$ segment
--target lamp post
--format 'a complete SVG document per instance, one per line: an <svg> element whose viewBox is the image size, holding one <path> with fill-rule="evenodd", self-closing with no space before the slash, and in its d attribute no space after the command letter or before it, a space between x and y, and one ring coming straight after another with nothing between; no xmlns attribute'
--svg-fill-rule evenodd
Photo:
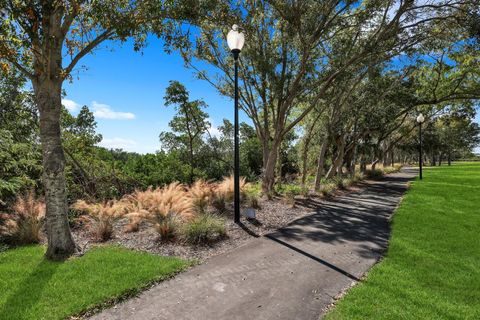
<svg viewBox="0 0 480 320"><path fill-rule="evenodd" d="M234 91L234 107L235 111L234 124L234 222L236 223L240 222L240 179L239 172L240 168L239 145L239 129L238 86L238 58L245 41L245 38L243 33L239 31L239 27L235 24L229 32L227 36L227 43L234 58L234 76L235 80Z"/></svg>
<svg viewBox="0 0 480 320"><path fill-rule="evenodd" d="M419 176L421 181L423 179L422 172L423 161L422 144L422 124L425 120L424 116L421 114L419 114L416 120L419 125L419 167L420 171Z"/></svg>

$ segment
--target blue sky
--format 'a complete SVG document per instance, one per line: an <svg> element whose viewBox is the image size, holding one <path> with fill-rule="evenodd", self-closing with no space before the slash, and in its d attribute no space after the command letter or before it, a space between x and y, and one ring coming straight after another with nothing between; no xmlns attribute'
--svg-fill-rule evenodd
<svg viewBox="0 0 480 320"><path fill-rule="evenodd" d="M98 50L93 54L84 57L78 65L86 66L86 70L79 70L79 77L74 79L73 83L64 83L65 94L64 103L75 115L81 106L86 105L94 112L98 125L98 131L104 138L101 145L110 148L120 148L141 153L154 152L160 148L158 136L161 131L168 130L168 124L174 113L173 107L165 108L163 97L170 80L177 80L183 83L190 92L190 99L203 99L209 106L206 110L213 126L211 132L215 134L217 126L221 124L223 117L233 121L233 103L231 99L220 96L214 88L206 82L196 79L192 71L184 67L182 58L177 54L169 55L163 52L162 42L152 37L149 41L149 45L140 53L134 52L132 43L128 42L123 45L115 45L113 50L105 48ZM241 113L241 121L247 121L247 116Z"/></svg>
<svg viewBox="0 0 480 320"><path fill-rule="evenodd" d="M164 106L163 97L170 80L177 80L183 83L190 92L190 99L203 99L209 106L206 111L210 116L212 126L211 133L216 134L216 127L221 124L223 117L233 121L233 103L231 99L220 96L214 88L206 82L195 78L192 71L184 67L182 58L177 54L168 55L163 50L162 43L155 38L150 37L148 46L140 53L134 52L132 43L128 42L122 45L116 44L111 48L103 48L81 60L80 65L85 66L87 70L79 70L79 77L74 79L73 83L65 82L64 87L66 93L64 103L75 115L81 106L86 105L94 112L98 125L98 132L104 136L101 145L110 148L120 148L141 153L152 153L160 148L158 136L161 131L168 130L168 124L174 113L173 107L168 108ZM250 122L246 115L241 113L241 120ZM476 121L480 124L480 114L477 114ZM480 147L476 151L480 153Z"/></svg>

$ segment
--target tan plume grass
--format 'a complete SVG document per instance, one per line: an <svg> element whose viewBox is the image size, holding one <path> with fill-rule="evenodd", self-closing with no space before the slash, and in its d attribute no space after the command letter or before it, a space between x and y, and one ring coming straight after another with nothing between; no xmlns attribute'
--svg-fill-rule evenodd
<svg viewBox="0 0 480 320"><path fill-rule="evenodd" d="M37 199L34 191L30 190L22 196L18 196L12 208L13 212L9 214L1 214L0 220L4 220L0 227L0 234L9 241L16 244L25 244L38 243L41 241L42 231L46 211L46 207L44 201Z"/></svg>
<svg viewBox="0 0 480 320"><path fill-rule="evenodd" d="M203 180L197 180L188 190L189 196L192 202L192 207L196 214L201 214L206 213L208 207L212 200L212 197L214 193L214 186L211 184Z"/></svg>
<svg viewBox="0 0 480 320"><path fill-rule="evenodd" d="M217 196L221 196L227 201L233 201L234 195L234 177L235 176L231 175L227 177L224 177L222 181L218 183L215 189L215 194L216 192ZM244 196L246 190L247 182L246 184L246 179L244 177L240 177L240 190L241 196Z"/></svg>
<svg viewBox="0 0 480 320"><path fill-rule="evenodd" d="M88 215L81 216L80 219L86 222L91 231L98 241L105 241L111 238L113 234L114 223L123 217L126 212L126 206L124 202L112 200L101 203L96 203L90 204L83 200L79 200L72 205L72 208L78 211L86 213Z"/></svg>
<svg viewBox="0 0 480 320"><path fill-rule="evenodd" d="M162 240L166 240L175 236L180 222L190 219L194 215L192 200L184 186L176 182L168 185L162 188L158 188L154 189L150 188L145 191L137 191L131 195L125 197L122 201L127 203L128 218L137 218L151 224L159 234Z"/></svg>

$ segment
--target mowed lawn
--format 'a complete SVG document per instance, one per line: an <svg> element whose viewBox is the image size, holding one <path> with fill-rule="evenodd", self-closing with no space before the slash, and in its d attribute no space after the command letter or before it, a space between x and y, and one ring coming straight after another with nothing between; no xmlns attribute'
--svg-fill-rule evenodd
<svg viewBox="0 0 480 320"><path fill-rule="evenodd" d="M425 168L423 181L415 180L394 216L392 233L389 248L384 260L374 267L363 282L350 290L347 294L325 318L331 319L480 319L480 163L461 163L450 166Z"/></svg>
<svg viewBox="0 0 480 320"><path fill-rule="evenodd" d="M29 246L21 248L8 250L0 254L0 319L4 320L37 319L62 319L99 305L120 296L133 293L152 282L169 277L186 267L188 263L180 259L168 257L162 257L111 246L93 248L80 258L73 258L65 262L51 262L44 259L43 255L45 250L44 246Z"/></svg>

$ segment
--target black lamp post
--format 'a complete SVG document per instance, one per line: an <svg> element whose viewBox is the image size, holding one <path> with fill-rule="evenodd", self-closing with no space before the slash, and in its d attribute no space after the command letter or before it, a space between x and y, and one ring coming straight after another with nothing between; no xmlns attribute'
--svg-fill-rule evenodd
<svg viewBox="0 0 480 320"><path fill-rule="evenodd" d="M419 177L421 181L423 179L422 172L423 162L422 143L422 124L425 120L424 116L421 113L417 118L416 120L419 125L419 168L420 170Z"/></svg>
<svg viewBox="0 0 480 320"><path fill-rule="evenodd" d="M235 63L235 69L234 73L235 81L234 107L235 111L234 124L234 222L236 223L240 222L240 176L239 172L240 168L239 141L239 119L238 96L238 58L245 41L244 34L239 31L239 27L237 25L233 25L227 36L227 43L233 55Z"/></svg>

